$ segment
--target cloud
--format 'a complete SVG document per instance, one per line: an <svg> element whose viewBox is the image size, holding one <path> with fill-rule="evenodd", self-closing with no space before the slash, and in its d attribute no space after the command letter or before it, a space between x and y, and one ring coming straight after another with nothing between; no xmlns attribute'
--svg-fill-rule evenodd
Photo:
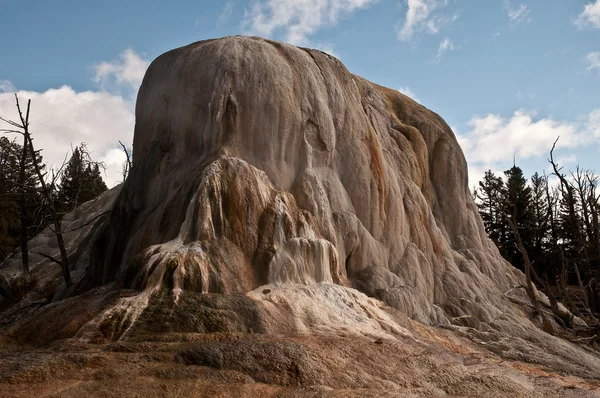
<svg viewBox="0 0 600 398"><path fill-rule="evenodd" d="M16 89L15 87L10 81L6 80L0 80L0 93L10 92L13 93Z"/></svg>
<svg viewBox="0 0 600 398"><path fill-rule="evenodd" d="M138 90L149 64L147 60L142 59L136 52L129 48L119 55L119 59L108 62L102 62L94 66L95 74L94 80L99 87L103 90L121 92L124 90L130 94Z"/></svg>
<svg viewBox="0 0 600 398"><path fill-rule="evenodd" d="M397 36L398 40L407 42L413 40L416 34L423 32L430 34L435 34L439 32L442 26L453 23L458 17L457 15L449 16L439 13L438 10L448 4L448 0L406 0L407 8L404 23L401 28L397 29Z"/></svg>
<svg viewBox="0 0 600 398"><path fill-rule="evenodd" d="M556 158L556 163L561 166L563 166L567 164L575 164L577 160L577 156L574 154L570 154L568 155L560 156Z"/></svg>
<svg viewBox="0 0 600 398"><path fill-rule="evenodd" d="M41 92L16 90L21 102L31 99L30 125L36 148L41 149L44 161L50 165L60 165L72 147L85 141L94 160L103 161L106 165L104 178L108 186L112 187L121 180L121 164L126 159L117 141L121 141L130 147L133 139L135 95L146 69L148 62L142 58L132 50L128 49L120 55L119 61L103 62L95 66L96 75L94 79L99 89L79 92L67 85ZM0 91L0 115L7 119L18 120L13 93ZM2 81L3 86L15 88L9 82Z"/></svg>
<svg viewBox="0 0 600 398"><path fill-rule="evenodd" d="M509 0L504 0L504 8L508 15L509 19L512 24L528 23L531 22L531 18L529 16L530 10L526 4L513 5Z"/></svg>
<svg viewBox="0 0 600 398"><path fill-rule="evenodd" d="M414 100L414 101L419 102L421 101L416 97L416 96L414 92L408 87L409 86L399 87L398 91Z"/></svg>
<svg viewBox="0 0 600 398"><path fill-rule="evenodd" d="M444 38L440 43L437 54L436 59L436 63L440 63L441 59L447 52L452 51L456 48L455 47L451 40L448 38Z"/></svg>
<svg viewBox="0 0 600 398"><path fill-rule="evenodd" d="M519 160L532 159L542 157L546 157L556 138L561 136L556 148L573 148L583 145L589 145L594 137L600 138L600 107L585 117L585 121L579 124L557 121L550 118L536 118L534 113L523 110L517 110L510 118L504 118L498 115L475 116L467 123L471 130L463 134L455 133L469 164L469 177L470 185L476 184L481 178L485 170L502 171L511 165L515 156Z"/></svg>
<svg viewBox="0 0 600 398"><path fill-rule="evenodd" d="M243 26L246 33L270 37L281 37L289 43L297 45L308 45L310 36L324 26L335 26L344 17L360 9L367 8L380 0L304 0L300 1L294 0L256 0L250 10L245 10Z"/></svg>
<svg viewBox="0 0 600 398"><path fill-rule="evenodd" d="M226 3L224 8L217 20L216 26L219 28L223 26L230 19L233 9L233 3L230 1Z"/></svg>
<svg viewBox="0 0 600 398"><path fill-rule="evenodd" d="M50 89L43 92L17 91L21 104L31 98L30 127L36 148L41 149L44 161L50 165L60 165L72 146L78 145L82 142L86 143L93 159L100 161L114 148L118 148L120 140L129 145L132 141L134 120L132 104L122 97L105 92L97 92L93 91L77 92L67 85L56 89ZM0 115L9 119L18 120L14 95L10 93L1 93L0 98ZM105 179L109 188L120 180L121 165L107 164Z"/></svg>
<svg viewBox="0 0 600 398"><path fill-rule="evenodd" d="M587 66L586 70L591 71L596 69L600 70L600 52L592 52L586 55L586 59L588 63L588 68Z"/></svg>
<svg viewBox="0 0 600 398"><path fill-rule="evenodd" d="M597 108L590 113L587 118L586 125L586 135L595 137L600 139L600 108Z"/></svg>
<svg viewBox="0 0 600 398"><path fill-rule="evenodd" d="M600 29L600 0L596 0L595 3L591 3L587 4L574 22L576 26L580 29Z"/></svg>
<svg viewBox="0 0 600 398"><path fill-rule="evenodd" d="M560 136L559 145L565 147L575 147L579 142L580 137L577 128L573 124L555 121L548 118L534 120L534 113L523 110L518 110L508 119L496 115L490 114L484 117L474 116L468 124L472 129L469 134L472 144L469 158L475 162L486 163L500 162L512 159L515 154L521 159L536 157L546 153L556 138Z"/></svg>
<svg viewBox="0 0 600 398"><path fill-rule="evenodd" d="M556 149L573 148L583 145L588 145L596 138L600 138L600 107L586 115L582 122L577 124L558 121L548 118L536 118L534 113L523 110L517 110L510 118L504 118L498 115L491 114L481 117L476 115L467 123L471 130L461 135L453 129L468 162L469 168L469 186L473 187L481 180L486 170L491 169L494 173L499 174L512 165L514 157L519 161L528 159L545 158L557 137L561 136ZM574 154L568 154L558 158L561 164L573 163L577 160Z"/></svg>

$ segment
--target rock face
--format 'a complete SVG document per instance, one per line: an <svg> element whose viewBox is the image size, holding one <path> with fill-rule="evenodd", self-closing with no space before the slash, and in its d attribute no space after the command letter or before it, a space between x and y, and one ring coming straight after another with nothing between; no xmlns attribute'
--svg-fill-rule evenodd
<svg viewBox="0 0 600 398"><path fill-rule="evenodd" d="M149 67L138 95L134 141L134 165L101 236L96 242L88 283L99 284L122 279L129 288L169 287L176 295L183 291L226 293L245 293L265 284L330 282L356 288L423 322L444 323L467 314L480 322L491 323L508 310L503 293L519 284L520 273L503 260L487 237L468 188L466 161L453 133L441 117L398 92L377 85L350 73L338 60L322 52L251 37L232 37L196 43L162 54Z"/></svg>
<svg viewBox="0 0 600 398"><path fill-rule="evenodd" d="M59 286L51 302L35 291L5 311L0 296L0 363L0 388L11 396L82 395L105 390L107 397L162 392L167 396L344 396L468 395L507 396L594 396L600 365L598 353L543 332L522 288L524 276L502 259L487 235L467 187L467 165L453 132L439 116L396 91L381 87L348 72L338 60L321 52L251 37L233 37L195 43L163 54L148 69L137 100L133 166L124 184L64 218L74 232L67 237L76 283L69 289ZM31 266L37 277L60 274L57 265L41 260ZM0 266L0 282L19 272L18 255ZM29 245L53 253L51 230ZM38 351L37 347L55 347L55 352ZM549 307L546 297L540 295L541 304ZM34 353L22 348L34 345Z"/></svg>

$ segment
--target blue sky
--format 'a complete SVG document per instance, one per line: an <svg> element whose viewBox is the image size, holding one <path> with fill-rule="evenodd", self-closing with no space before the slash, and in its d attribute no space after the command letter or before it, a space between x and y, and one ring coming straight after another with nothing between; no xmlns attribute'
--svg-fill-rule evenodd
<svg viewBox="0 0 600 398"><path fill-rule="evenodd" d="M59 163L70 146L85 140L96 158L106 161L109 186L118 181L122 158L117 141L132 142L134 97L148 63L163 52L202 39L238 34L254 34L330 52L341 60L350 71L375 82L405 92L442 116L459 136L470 167L471 187L487 168L500 172L511 166L514 156L528 175L548 169L547 153L556 136L560 135L558 156L566 169L579 165L600 171L598 160L600 144L600 0L306 0L192 1L137 0L92 2L69 0L0 0L0 14L5 15L0 36L0 115L15 118L12 92L33 100L32 127L47 160Z"/></svg>

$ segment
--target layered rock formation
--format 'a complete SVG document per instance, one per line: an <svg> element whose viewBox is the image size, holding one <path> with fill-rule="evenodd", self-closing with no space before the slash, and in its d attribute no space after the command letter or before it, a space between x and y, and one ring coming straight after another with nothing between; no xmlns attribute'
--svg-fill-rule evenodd
<svg viewBox="0 0 600 398"><path fill-rule="evenodd" d="M523 275L503 260L487 235L468 189L466 161L453 133L441 117L398 92L382 87L350 73L338 60L322 52L252 37L231 37L195 43L160 55L149 67L137 98L132 170L123 187L98 202L96 213L102 213L118 193L109 217L102 218L73 245L74 265L80 272L71 291L59 291L54 298L83 294L26 316L0 317L0 326L11 323L10 334L18 340L46 329L45 319L54 319L48 340L74 336L77 342L134 341L156 333L237 333L253 339L255 333L266 336L317 334L337 339L334 345L344 346L348 334L361 339L389 339L423 349L465 355L438 333L407 320L406 316L425 324L444 326L505 358L530 360L556 370L591 378L600 373L599 357L542 331L522 289ZM184 361L218 367L238 349L219 345L214 361L192 355ZM247 360L229 361L247 373ZM42 263L33 266L35 273L54 265ZM449 381L437 380L435 393ZM335 375L319 382L332 384ZM336 356L343 363L343 348Z"/></svg>
<svg viewBox="0 0 600 398"><path fill-rule="evenodd" d="M134 141L134 166L94 254L92 281L104 283L123 277L130 287L141 288L165 285L176 291L244 293L268 283L296 282L305 284L326 281L358 289L410 314L423 322L446 323L449 317L471 316L489 323L505 311L502 293L518 284L519 274L502 259L487 237L468 189L466 161L451 129L439 116L396 91L381 87L350 73L338 60L322 52L250 37L233 37L196 43L163 54L150 65L138 95Z"/></svg>

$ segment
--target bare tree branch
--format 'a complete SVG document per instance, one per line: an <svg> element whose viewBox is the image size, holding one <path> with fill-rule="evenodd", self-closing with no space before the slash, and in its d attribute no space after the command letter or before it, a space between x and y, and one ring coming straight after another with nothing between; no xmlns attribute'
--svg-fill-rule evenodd
<svg viewBox="0 0 600 398"><path fill-rule="evenodd" d="M77 231L77 230L81 229L90 224L99 218L105 215L110 214L112 210L108 210L110 211L107 211L97 215L90 220L84 224L80 226L67 231L65 231L65 233Z"/></svg>
<svg viewBox="0 0 600 398"><path fill-rule="evenodd" d="M45 258L46 258L61 266L63 265L61 261L49 255L47 255L41 252L38 252L38 254Z"/></svg>
<svg viewBox="0 0 600 398"><path fill-rule="evenodd" d="M26 116L23 116L18 97L15 93L16 105L22 124L23 132L25 136L25 141L29 146L29 150L32 155L33 161L33 165L42 188L42 193L44 196L50 211L55 234L61 255L61 266L65 282L68 287L72 285L67 255L61 226L61 217L55 206L50 187L47 184L37 159L38 155L34 148L32 138L29 129L29 117L31 100L28 100L27 105Z"/></svg>

